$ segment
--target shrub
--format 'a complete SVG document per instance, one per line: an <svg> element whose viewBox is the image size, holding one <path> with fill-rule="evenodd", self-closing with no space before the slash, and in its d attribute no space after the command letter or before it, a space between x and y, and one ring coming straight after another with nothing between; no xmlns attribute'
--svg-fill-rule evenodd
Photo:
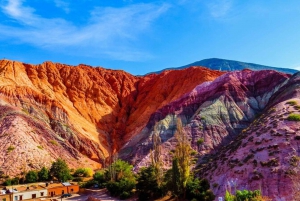
<svg viewBox="0 0 300 201"><path fill-rule="evenodd" d="M204 139L203 138L199 138L197 141L197 144L200 145L204 143Z"/></svg>
<svg viewBox="0 0 300 201"><path fill-rule="evenodd" d="M10 179L8 179L4 181L3 185L6 186L11 186L12 184L12 180Z"/></svg>
<svg viewBox="0 0 300 201"><path fill-rule="evenodd" d="M94 180L89 180L89 181L82 183L81 183L80 187L83 188L88 188L92 187L96 184L98 183Z"/></svg>
<svg viewBox="0 0 300 201"><path fill-rule="evenodd" d="M149 166L151 167L142 168L138 174L138 177L136 187L137 190L139 195L139 200L150 200L161 197L165 194L164 190L164 186L158 184L158 183L154 166Z"/></svg>
<svg viewBox="0 0 300 201"><path fill-rule="evenodd" d="M56 146L58 145L58 142L54 140L51 140L48 142Z"/></svg>
<svg viewBox="0 0 300 201"><path fill-rule="evenodd" d="M106 187L108 191L109 191L112 196L121 196L123 193L123 196L128 195L130 196L132 193L132 191L135 187L135 182L130 180L126 178L117 182L111 181L107 183Z"/></svg>
<svg viewBox="0 0 300 201"><path fill-rule="evenodd" d="M196 178L196 179L193 178L188 181L186 191L186 197L190 200L194 199L199 200L213 201L215 199L215 195L213 193L210 189L210 185L208 181L209 180L204 179L200 180Z"/></svg>
<svg viewBox="0 0 300 201"><path fill-rule="evenodd" d="M39 181L48 181L49 177L49 170L45 167L43 167L38 173L38 177Z"/></svg>
<svg viewBox="0 0 300 201"><path fill-rule="evenodd" d="M16 148L14 146L10 145L7 149L8 152L10 152L14 150Z"/></svg>
<svg viewBox="0 0 300 201"><path fill-rule="evenodd" d="M26 174L25 178L27 183L33 183L38 181L38 173L35 171L30 171Z"/></svg>
<svg viewBox="0 0 300 201"><path fill-rule="evenodd" d="M296 114L292 113L294 114L290 114L287 119L290 121L300 121L300 114Z"/></svg>
<svg viewBox="0 0 300 201"><path fill-rule="evenodd" d="M70 174L70 170L68 166L65 161L61 159L57 159L56 161L52 163L52 165L50 169L50 175L55 177L60 181L64 181L62 182L72 179L72 176Z"/></svg>
<svg viewBox="0 0 300 201"><path fill-rule="evenodd" d="M74 177L72 181L77 182L83 182L83 179L80 177L75 177L75 179Z"/></svg>
<svg viewBox="0 0 300 201"><path fill-rule="evenodd" d="M12 185L18 185L20 181L20 178L18 177L16 177L12 179L11 182Z"/></svg>
<svg viewBox="0 0 300 201"><path fill-rule="evenodd" d="M297 103L296 101L295 101L290 101L286 102L288 104L293 106L298 104Z"/></svg>
<svg viewBox="0 0 300 201"><path fill-rule="evenodd" d="M77 177L91 177L93 174L93 170L90 168L79 168L75 171L74 176Z"/></svg>

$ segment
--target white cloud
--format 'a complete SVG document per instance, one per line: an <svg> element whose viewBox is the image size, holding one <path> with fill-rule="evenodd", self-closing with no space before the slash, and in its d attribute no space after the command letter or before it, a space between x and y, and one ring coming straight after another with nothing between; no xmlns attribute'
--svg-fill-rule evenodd
<svg viewBox="0 0 300 201"><path fill-rule="evenodd" d="M211 1L207 4L211 16L215 18L219 18L224 17L229 13L231 9L233 4L233 0L213 0L215 1Z"/></svg>
<svg viewBox="0 0 300 201"><path fill-rule="evenodd" d="M60 8L61 8L67 13L71 12L70 11L69 5L70 7L69 2L61 0L54 0L55 5Z"/></svg>
<svg viewBox="0 0 300 201"><path fill-rule="evenodd" d="M0 23L0 38L4 39L11 38L17 40L17 42L29 44L38 47L53 50L57 50L77 54L86 54L85 56L99 57L100 56L110 57L115 59L128 60L140 60L152 56L147 53L135 48L134 43L138 40L139 36L149 30L152 22L168 10L169 4L155 5L157 4L137 4L122 8L102 7L95 8L91 13L90 19L82 26L75 26L72 22L59 18L45 18L34 13L35 11L33 8L24 6L23 0L8 0L7 4L1 7L4 13L21 25L21 27L5 25Z"/></svg>

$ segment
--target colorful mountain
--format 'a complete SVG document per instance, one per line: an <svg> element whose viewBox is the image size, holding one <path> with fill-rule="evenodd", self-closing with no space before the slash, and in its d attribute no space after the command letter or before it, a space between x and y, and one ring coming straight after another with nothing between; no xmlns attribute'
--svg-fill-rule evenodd
<svg viewBox="0 0 300 201"><path fill-rule="evenodd" d="M182 119L184 132L188 135L194 152L193 165L195 172L198 176L207 178L212 183L214 193L218 196L223 195L227 187L254 190L260 187L264 194L277 199L290 200L293 188L292 176L298 174L300 128L297 121L292 121L299 113L300 73L292 75L272 70L253 71L248 69L226 73L202 67L191 67L178 70L166 70L159 74L151 74L144 76L134 76L126 72L92 67L84 65L72 66L49 62L38 65L33 65L7 60L0 60L0 143L0 168L9 176L19 175L31 169L38 169L44 166L50 166L51 162L60 157L66 160L70 166L75 168L85 166L99 168L107 165L112 155L116 155L135 164L135 170L150 163L150 151L153 147L152 139L154 126L157 125L162 144L164 167L169 167L172 160L172 154L177 142L174 136L177 118Z"/></svg>
<svg viewBox="0 0 300 201"><path fill-rule="evenodd" d="M194 62L190 64L175 68L170 68L164 69L166 70L170 70L183 69L194 66L201 66L206 67L213 70L226 71L238 71L246 69L257 70L273 70L289 74L293 74L297 72L298 72L298 70L286 68L278 67L274 67L262 65L251 63L242 62L238 61L221 59L217 58L213 58L209 59L206 59L199 61ZM160 73L164 71L164 70L162 70L155 73Z"/></svg>
<svg viewBox="0 0 300 201"><path fill-rule="evenodd" d="M0 60L0 108L1 112L0 131L0 139L3 146L0 147L0 167L5 170L6 175L16 175L31 169L38 169L45 165L49 166L56 158L61 157L67 161L71 167L90 166L96 168L106 165L110 155L116 153L131 137L144 128L152 113L161 107L175 100L192 89L199 83L213 80L224 73L202 68L192 68L179 71L167 71L159 75L150 75L138 78L123 71L115 71L102 68L94 68L84 65L72 66L49 62L38 65L32 65L6 60Z"/></svg>

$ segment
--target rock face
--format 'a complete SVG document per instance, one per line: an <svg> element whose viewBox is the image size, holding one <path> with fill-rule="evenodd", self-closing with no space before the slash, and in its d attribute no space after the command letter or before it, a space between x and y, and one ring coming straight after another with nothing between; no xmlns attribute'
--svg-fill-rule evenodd
<svg viewBox="0 0 300 201"><path fill-rule="evenodd" d="M273 71L256 71L244 70L244 71L228 73L223 75L211 82L206 82L197 86L189 93L185 94L179 99L165 106L153 113L146 127L126 144L121 152L123 158L133 159L134 163L144 166L143 158L147 163L147 158L144 158L143 154L147 154L152 147L151 138L151 134L155 123L158 123L160 130L160 136L166 149L170 151L174 144L174 134L176 127L176 118L180 117L185 125L185 132L191 137L191 144L193 148L203 155L212 151L217 151L220 147L229 143L244 129L248 127L258 114L263 111L271 96L279 89L281 85L289 76ZM196 142L200 139L204 139L204 143L200 145ZM170 156L167 151L166 157Z"/></svg>
<svg viewBox="0 0 300 201"><path fill-rule="evenodd" d="M226 73L196 66L180 70L167 70L159 74L150 74L146 76L134 76L123 71L117 71L83 65L71 66L48 62L36 66L7 60L0 60L0 149L0 168L5 174L13 176L22 174L31 169L38 169L44 166L48 166L58 157L65 159L71 167L89 166L96 169L108 164L111 154L117 154L121 158L132 162L137 170L149 163L149 151L153 148L152 139L155 124L162 140L163 159L165 167L169 167L172 160L172 151L177 143L174 135L176 131L176 119L180 118L184 125L183 129L188 136L195 154L192 162L199 177L205 177L212 183L214 193L218 196L224 195L227 184L231 184L231 188L256 190L261 187L263 194L281 200L292 200L293 183L291 178L299 172L299 147L300 131L298 121L289 121L289 114L300 114L300 74L290 75L270 70L255 71L247 70Z"/></svg>
<svg viewBox="0 0 300 201"><path fill-rule="evenodd" d="M127 141L144 127L153 112L191 90L201 82L213 80L224 73L197 67L179 71L168 71L158 75L150 75L143 77L137 77L122 71L116 71L82 65L76 67L49 62L38 65L32 65L6 60L0 60L0 108L1 112L0 131L0 140L3 145L0 149L0 167L7 169L6 174L15 175L25 172L30 169L37 169L45 165L49 166L56 158L61 157L69 163L71 167L86 166L97 168L105 165L110 155L118 151ZM180 80L186 80L183 84Z"/></svg>
<svg viewBox="0 0 300 201"><path fill-rule="evenodd" d="M238 189L254 189L262 188L264 195L290 200L291 190L291 181L287 176L294 168L289 162L299 155L293 149L299 150L294 136L298 133L297 123L287 121L287 115L292 112L297 112L300 107L290 106L285 102L291 98L298 103L298 90L294 89L298 82L294 75L289 81L289 76L273 71L256 71L244 70L244 71L228 73L211 82L206 82L199 85L190 92L153 113L146 127L126 144L120 152L121 157L132 161L137 168L147 165L150 159L149 152L152 147L152 135L154 123L158 124L160 136L162 140L163 158L165 166L169 166L172 159L172 151L175 147L177 142L174 138L176 127L176 118L180 118L184 124L184 131L189 136L192 148L199 153L196 169L200 177L207 177L214 186L213 191L219 196L224 195L228 181L234 180ZM199 139L204 141L198 144Z"/></svg>
<svg viewBox="0 0 300 201"><path fill-rule="evenodd" d="M299 172L299 142L300 136L299 121L293 121L288 118L292 114L300 115L300 98L299 100L300 90L299 86L300 80L299 72L283 83L276 93L271 96L269 101L261 116L257 118L251 123L249 127L242 131L236 139L226 146L225 146L216 154L207 155L207 159L211 161L205 164L204 162L198 166L201 174L207 176L212 182L216 184L214 188L215 193L220 195L224 194L225 188L225 184L232 180L235 181L235 185L240 188L254 189L260 187L265 195L268 195L276 200L299 200L293 196L296 190L293 182L297 180Z"/></svg>

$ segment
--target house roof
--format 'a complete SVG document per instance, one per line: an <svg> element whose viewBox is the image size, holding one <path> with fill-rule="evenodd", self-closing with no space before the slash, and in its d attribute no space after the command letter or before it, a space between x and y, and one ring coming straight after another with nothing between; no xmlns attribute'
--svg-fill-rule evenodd
<svg viewBox="0 0 300 201"><path fill-rule="evenodd" d="M71 186L73 185L68 182L65 182L61 184L64 186Z"/></svg>

